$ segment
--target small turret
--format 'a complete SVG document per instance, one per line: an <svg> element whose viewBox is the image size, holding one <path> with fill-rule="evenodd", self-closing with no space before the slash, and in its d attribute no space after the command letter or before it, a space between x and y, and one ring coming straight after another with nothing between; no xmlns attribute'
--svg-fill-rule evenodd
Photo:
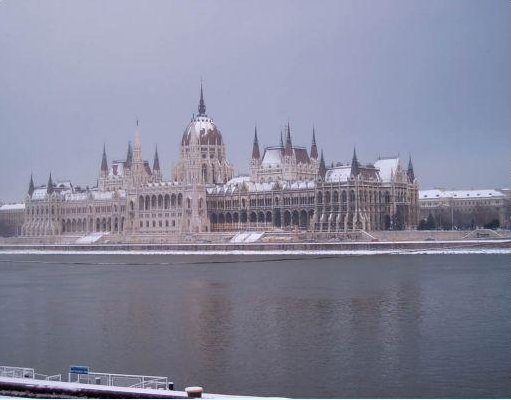
<svg viewBox="0 0 511 400"><path fill-rule="evenodd" d="M315 129L313 125L312 145L311 146L310 157L317 160L318 156L318 152L316 142L315 133Z"/></svg>
<svg viewBox="0 0 511 400"><path fill-rule="evenodd" d="M285 155L290 156L292 155L292 142L291 137L290 126L289 121L287 125L286 143L284 149L284 153Z"/></svg>
<svg viewBox="0 0 511 400"><path fill-rule="evenodd" d="M33 196L32 195L34 191L34 185L32 173L31 173L29 185L28 194L29 196Z"/></svg>
<svg viewBox="0 0 511 400"><path fill-rule="evenodd" d="M49 178L47 186L47 193L50 194L54 192L54 184L53 184L51 172L50 173Z"/></svg>
<svg viewBox="0 0 511 400"><path fill-rule="evenodd" d="M101 174L102 176L106 176L108 173L108 166L107 162L106 149L105 145L104 145L102 157L101 168Z"/></svg>
<svg viewBox="0 0 511 400"><path fill-rule="evenodd" d="M257 127L256 125L255 129L253 145L252 154L252 159L259 160L260 158L260 152L258 140L257 131Z"/></svg>
<svg viewBox="0 0 511 400"><path fill-rule="evenodd" d="M129 141L128 146L126 161L126 166L127 168L131 168L133 161L133 153L131 143L131 141Z"/></svg>
<svg viewBox="0 0 511 400"><path fill-rule="evenodd" d="M356 152L356 148L354 146L353 155L351 166L351 175L352 177L356 177L359 174L360 170L359 171L360 164L358 161Z"/></svg>
<svg viewBox="0 0 511 400"><path fill-rule="evenodd" d="M415 179L414 171L412 162L411 155L409 157L409 161L407 171L407 176L410 183L414 183Z"/></svg>
<svg viewBox="0 0 511 400"><path fill-rule="evenodd" d="M323 152L323 150L321 150L321 154L320 163L318 171L319 178L322 180L326 179L325 178L326 172L326 167Z"/></svg>
<svg viewBox="0 0 511 400"><path fill-rule="evenodd" d="M157 146L156 144L155 151L153 165L153 172L160 171L160 168L159 159Z"/></svg>

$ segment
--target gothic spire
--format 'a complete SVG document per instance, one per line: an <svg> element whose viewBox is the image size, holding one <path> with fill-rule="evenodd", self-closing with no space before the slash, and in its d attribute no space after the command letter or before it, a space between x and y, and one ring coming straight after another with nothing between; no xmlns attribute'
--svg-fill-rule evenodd
<svg viewBox="0 0 511 400"><path fill-rule="evenodd" d="M286 139L285 150L285 154L288 155L292 155L292 142L291 138L290 125L288 121L287 128Z"/></svg>
<svg viewBox="0 0 511 400"><path fill-rule="evenodd" d="M281 129L280 136L280 147L283 148L284 148L283 135L282 131Z"/></svg>
<svg viewBox="0 0 511 400"><path fill-rule="evenodd" d="M257 131L257 126L255 126L255 130L254 137L252 155L252 159L260 159L260 152L258 140Z"/></svg>
<svg viewBox="0 0 511 400"><path fill-rule="evenodd" d="M157 145L156 145L154 157L153 167L153 171L160 171L160 168L159 159Z"/></svg>
<svg viewBox="0 0 511 400"><path fill-rule="evenodd" d="M200 99L198 109L198 115L201 116L205 116L206 114L206 108L204 100L203 91L203 86L202 81L201 79L201 84Z"/></svg>
<svg viewBox="0 0 511 400"><path fill-rule="evenodd" d="M359 173L359 168L360 164L358 161L356 152L356 148L354 146L353 155L351 166L351 172L352 176L357 176Z"/></svg>
<svg viewBox="0 0 511 400"><path fill-rule="evenodd" d="M49 194L53 193L54 189L54 184L53 184L51 172L50 173L49 178L47 186L47 193Z"/></svg>
<svg viewBox="0 0 511 400"><path fill-rule="evenodd" d="M326 173L326 167L323 152L323 150L321 150L321 155L319 168L318 172L319 176L322 180L324 180Z"/></svg>
<svg viewBox="0 0 511 400"><path fill-rule="evenodd" d="M29 196L33 196L32 195L34 191L34 185L32 173L31 172L29 186L28 192Z"/></svg>
<svg viewBox="0 0 511 400"><path fill-rule="evenodd" d="M104 145L102 158L101 167L101 171L102 173L106 173L108 172L108 168L106 152L106 147L104 143Z"/></svg>
<svg viewBox="0 0 511 400"><path fill-rule="evenodd" d="M316 146L315 129L313 124L313 129L312 142L310 154L311 158L316 159L316 161L318 157L317 144Z"/></svg>
<svg viewBox="0 0 511 400"><path fill-rule="evenodd" d="M129 141L128 146L126 161L126 167L130 169L133 161L133 153L131 143L131 141Z"/></svg>
<svg viewBox="0 0 511 400"><path fill-rule="evenodd" d="M408 167L407 171L407 175L410 182L413 183L415 179L413 166L411 156L411 154L410 153Z"/></svg>

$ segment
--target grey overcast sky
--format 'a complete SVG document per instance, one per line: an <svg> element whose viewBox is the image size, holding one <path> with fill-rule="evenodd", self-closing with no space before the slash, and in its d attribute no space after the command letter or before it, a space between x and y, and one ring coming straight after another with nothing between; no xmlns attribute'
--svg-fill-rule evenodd
<svg viewBox="0 0 511 400"><path fill-rule="evenodd" d="M294 144L310 146L312 126L316 126L318 145L324 149L326 161L349 161L355 145L361 162L373 162L377 157L400 154L405 164L411 152L421 188L492 188L509 186L511 163L511 1L385 1L99 1L44 1L4 0L0 2L0 200L20 201L26 193L31 170L37 184L45 184L50 170L56 179L70 179L76 184L95 184L105 142L109 161L125 157L128 141L134 137L136 117L140 119L143 156L151 160L157 143L164 177L169 177L172 164L177 160L181 135L197 107L200 81L203 76L207 111L223 132L229 158L238 173L247 172L255 122L262 145L277 144L281 127L290 120Z"/></svg>

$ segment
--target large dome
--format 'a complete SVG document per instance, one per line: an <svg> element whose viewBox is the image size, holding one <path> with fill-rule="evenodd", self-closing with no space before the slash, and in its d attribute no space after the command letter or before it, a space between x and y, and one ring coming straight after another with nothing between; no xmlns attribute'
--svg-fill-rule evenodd
<svg viewBox="0 0 511 400"><path fill-rule="evenodd" d="M221 132L213 122L213 120L205 115L199 115L192 120L185 130L182 138L181 145L199 144L202 145L219 145L223 144Z"/></svg>

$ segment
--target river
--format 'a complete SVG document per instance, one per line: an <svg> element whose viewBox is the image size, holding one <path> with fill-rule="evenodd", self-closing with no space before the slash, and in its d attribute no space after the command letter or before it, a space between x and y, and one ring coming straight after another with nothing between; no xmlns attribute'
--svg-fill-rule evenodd
<svg viewBox="0 0 511 400"><path fill-rule="evenodd" d="M178 389L192 385L204 386L206 392L245 395L300 397L470 397L511 397L511 257L507 255L390 255L321 257L189 256L155 255L26 255L0 254L0 364L30 367L47 374L64 373L71 364L89 365L94 371L169 376Z"/></svg>

